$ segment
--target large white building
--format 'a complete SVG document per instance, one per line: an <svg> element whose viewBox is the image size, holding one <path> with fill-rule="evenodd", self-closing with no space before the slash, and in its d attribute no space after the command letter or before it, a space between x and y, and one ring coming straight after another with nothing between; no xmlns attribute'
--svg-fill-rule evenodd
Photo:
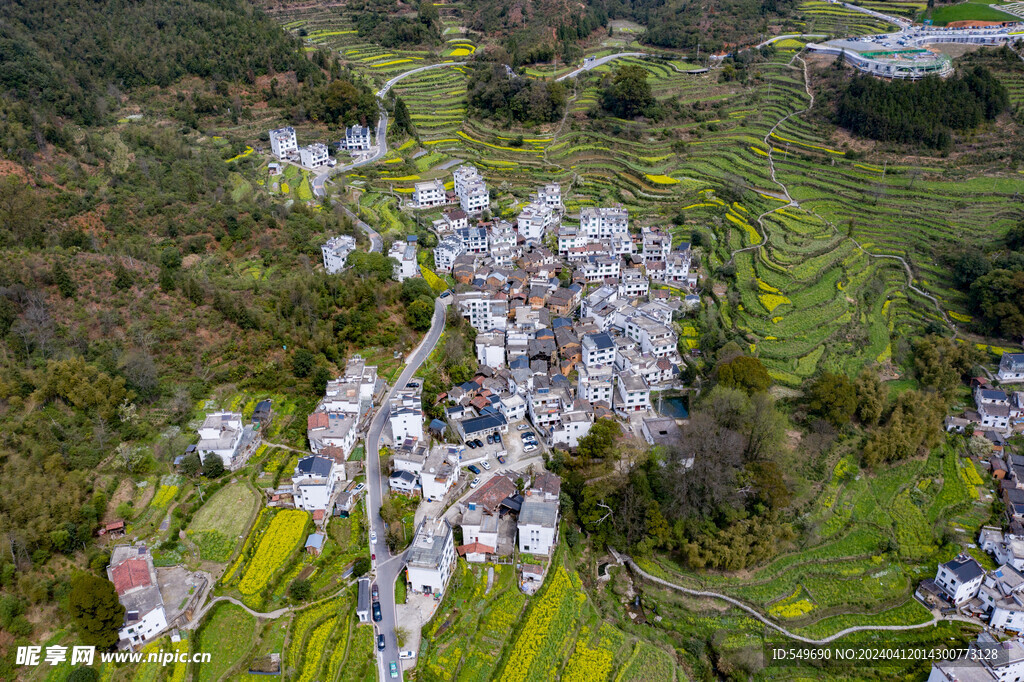
<svg viewBox="0 0 1024 682"><path fill-rule="evenodd" d="M946 594L953 603L957 605L963 604L977 595L981 587L985 572L977 561L969 556L962 554L947 562L939 565L934 581Z"/></svg>
<svg viewBox="0 0 1024 682"><path fill-rule="evenodd" d="M454 178L454 192L459 199L462 210L468 215L478 214L489 208L490 201L489 194L485 183L477 168L469 164L465 164L456 169L453 174Z"/></svg>
<svg viewBox="0 0 1024 682"><path fill-rule="evenodd" d="M550 183L539 188L537 194L537 201L556 212L561 212L564 208L562 201L562 195L559 183Z"/></svg>
<svg viewBox="0 0 1024 682"><path fill-rule="evenodd" d="M640 412L651 409L649 386L641 376L627 370L620 372L616 376L616 391L614 397L613 408L619 416L627 417L631 413Z"/></svg>
<svg viewBox="0 0 1024 682"><path fill-rule="evenodd" d="M549 555L555 542L557 532L559 505L559 501L545 499L543 495L531 490L526 493L518 518L519 547L521 552L536 555Z"/></svg>
<svg viewBox="0 0 1024 682"><path fill-rule="evenodd" d="M477 254L484 254L488 252L489 246L489 237L486 229L482 227L468 227L455 230L454 234L458 238L465 248L466 252Z"/></svg>
<svg viewBox="0 0 1024 682"><path fill-rule="evenodd" d="M145 546L119 545L113 548L107 571L108 578L113 584L119 600L125 609L124 621L118 632L121 648L139 646L159 635L168 625L166 612L160 591L156 570L151 555Z"/></svg>
<svg viewBox="0 0 1024 682"><path fill-rule="evenodd" d="M517 218L517 228L521 237L528 242L542 242L546 229L556 222L556 216L552 209L545 205L537 202L532 202L523 209Z"/></svg>
<svg viewBox="0 0 1024 682"><path fill-rule="evenodd" d="M292 475L293 496L295 507L302 510L310 511L327 509L335 492L337 491L339 482L346 480L345 466L332 458L316 455L300 458Z"/></svg>
<svg viewBox="0 0 1024 682"><path fill-rule="evenodd" d="M279 159L283 159L298 151L297 139L296 132L293 127L284 127L284 128L272 130L269 133L270 144L273 155Z"/></svg>
<svg viewBox="0 0 1024 682"><path fill-rule="evenodd" d="M300 162L302 166L309 168L317 168L328 164L329 158L328 147L323 143L313 143L299 149Z"/></svg>
<svg viewBox="0 0 1024 682"><path fill-rule="evenodd" d="M473 328L480 332L484 332L496 329L501 330L506 329L508 321L508 303L492 294L481 291L470 291L457 294L455 304L461 315L468 320Z"/></svg>
<svg viewBox="0 0 1024 682"><path fill-rule="evenodd" d="M419 382L414 382L399 390L389 401L389 421L392 430L393 442L400 443L408 438L423 439L423 417L421 395L422 389Z"/></svg>
<svg viewBox="0 0 1024 682"><path fill-rule="evenodd" d="M439 272L451 272L455 260L460 256L466 252L466 248L461 239L454 235L448 235L438 243L433 252L434 258L435 270Z"/></svg>
<svg viewBox="0 0 1024 682"><path fill-rule="evenodd" d="M417 259L417 237L410 236L403 240L399 240L393 243L389 251L388 256L396 261L393 267L393 278L400 282L420 274Z"/></svg>
<svg viewBox="0 0 1024 682"><path fill-rule="evenodd" d="M207 416L198 430L199 440L196 449L204 465L208 457L212 455L220 458L225 468L229 469L233 467L240 452L245 428L241 413L217 412Z"/></svg>
<svg viewBox="0 0 1024 682"><path fill-rule="evenodd" d="M617 235L628 235L628 211L623 207L618 206L614 207L584 207L580 213L580 229L590 240L609 239Z"/></svg>
<svg viewBox="0 0 1024 682"><path fill-rule="evenodd" d="M611 364L601 365L578 365L577 397L592 403L602 401L611 407L613 390L613 368Z"/></svg>
<svg viewBox="0 0 1024 682"><path fill-rule="evenodd" d="M367 150L372 147L372 131L369 126L347 126L345 136L341 141L339 146L350 151Z"/></svg>
<svg viewBox="0 0 1024 682"><path fill-rule="evenodd" d="M463 449L460 445L444 444L432 448L419 475L423 499L429 502L443 499L448 492L457 483L459 476L459 464Z"/></svg>
<svg viewBox="0 0 1024 682"><path fill-rule="evenodd" d="M413 592L432 594L439 596L443 593L455 565L455 550L451 525L443 518L439 519L425 518L419 528L407 556L407 576L410 587Z"/></svg>
<svg viewBox="0 0 1024 682"><path fill-rule="evenodd" d="M479 364L497 369L505 366L505 333L500 330L493 330L488 332L478 333L475 340L476 354Z"/></svg>
<svg viewBox="0 0 1024 682"><path fill-rule="evenodd" d="M446 204L446 193L443 182L438 179L420 182L414 184L413 201L414 205L418 208L424 208Z"/></svg>
<svg viewBox="0 0 1024 682"><path fill-rule="evenodd" d="M645 315L641 314L632 316L626 320L625 330L626 336L638 343L643 354L649 354L659 358L675 356L678 352L677 347L677 336L675 332L660 322Z"/></svg>
<svg viewBox="0 0 1024 682"><path fill-rule="evenodd" d="M329 239L326 243L322 245L322 252L324 267L328 274L335 274L345 269L347 265L347 258L356 248L356 241L354 237L346 235L342 235Z"/></svg>
<svg viewBox="0 0 1024 682"><path fill-rule="evenodd" d="M565 448L576 448L579 444L579 440L588 434L594 422L593 414L589 411L570 407L560 414L558 423L550 427L550 440L553 446L559 446Z"/></svg>
<svg viewBox="0 0 1024 682"><path fill-rule="evenodd" d="M615 342L607 331L594 334L586 334L581 341L582 357L584 365L589 368L599 365L612 365L615 359Z"/></svg>

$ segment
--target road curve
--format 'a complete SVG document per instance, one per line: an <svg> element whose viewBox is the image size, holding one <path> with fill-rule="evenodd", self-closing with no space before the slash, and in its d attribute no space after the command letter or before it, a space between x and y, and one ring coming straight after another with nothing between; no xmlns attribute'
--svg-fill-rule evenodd
<svg viewBox="0 0 1024 682"><path fill-rule="evenodd" d="M433 69L454 66L465 62L453 61L427 65L406 71L388 80L377 93L380 117L378 122L376 134L378 143L376 152L371 156L344 166L336 166L315 177L311 183L314 196L321 197L325 195L324 184L334 175L352 170L356 168L374 163L384 157L388 151L387 141L386 137L388 117L382 101L390 89L399 81L413 74Z"/></svg>
<svg viewBox="0 0 1024 682"><path fill-rule="evenodd" d="M648 53L638 52L626 52L609 55L595 59L589 62L584 61L584 65L556 79L556 83L569 78L574 78L582 73L589 71L613 60L626 57L640 57L649 56Z"/></svg>
<svg viewBox="0 0 1024 682"><path fill-rule="evenodd" d="M748 605L734 598L719 593L686 588L648 573L635 564L631 557L619 553L609 548L618 563L625 564L633 571L647 580L692 596L719 599L741 609L765 625L794 640L813 645L828 644L849 634L862 631L898 631L919 629L932 626L945 620L955 620L974 623L971 619L960 617L941 619L933 616L931 620L922 623L903 625L867 625L850 627L822 639L814 639L799 635L770 620Z"/></svg>
<svg viewBox="0 0 1024 682"><path fill-rule="evenodd" d="M377 633L385 635L385 650L378 653L381 680L389 679L388 664L392 661L399 663L399 679L402 679L401 663L398 659L398 648L395 636L396 617L396 607L394 599L394 585L404 566L404 555L392 555L385 542L385 525L379 514L385 488L379 457L380 437L388 421L389 411L388 400L402 387L408 383L439 342L445 325L446 307L442 299L437 299L430 329L418 347L410 354L402 371L372 420L366 438L367 511L370 529L377 534L378 543L370 548L377 556L374 564L383 620L375 625Z"/></svg>

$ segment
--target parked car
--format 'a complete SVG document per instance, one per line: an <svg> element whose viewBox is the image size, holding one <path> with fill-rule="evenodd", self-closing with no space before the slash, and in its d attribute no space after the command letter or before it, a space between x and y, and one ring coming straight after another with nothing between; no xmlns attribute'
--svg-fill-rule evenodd
<svg viewBox="0 0 1024 682"><path fill-rule="evenodd" d="M375 558L375 553L372 553L371 556L371 560L374 561L375 561L376 557Z"/></svg>
<svg viewBox="0 0 1024 682"><path fill-rule="evenodd" d="M378 586L375 582L372 586L372 600L376 602L377 601L379 600L379 591Z"/></svg>
<svg viewBox="0 0 1024 682"><path fill-rule="evenodd" d="M498 462L503 465L507 462L504 456L499 454L497 457Z"/></svg>
<svg viewBox="0 0 1024 682"><path fill-rule="evenodd" d="M475 441L473 440L468 440L470 441L466 441L466 445L471 449L475 449L477 446Z"/></svg>
<svg viewBox="0 0 1024 682"><path fill-rule="evenodd" d="M529 428L529 425L525 423L517 425L517 431L523 431Z"/></svg>
<svg viewBox="0 0 1024 682"><path fill-rule="evenodd" d="M490 444L494 444L494 436L489 434L486 438L486 443L490 445Z"/></svg>
<svg viewBox="0 0 1024 682"><path fill-rule="evenodd" d="M384 634L379 634L377 640L377 647L379 651L383 651L386 647L385 636Z"/></svg>
<svg viewBox="0 0 1024 682"><path fill-rule="evenodd" d="M377 542L377 535L375 531L371 531L370 536L370 541L371 545L375 545Z"/></svg>
<svg viewBox="0 0 1024 682"><path fill-rule="evenodd" d="M415 651L407 650L399 652L399 659L403 660L407 660L414 659L416 655Z"/></svg>
<svg viewBox="0 0 1024 682"><path fill-rule="evenodd" d="M537 449L537 445L532 443L525 445L524 450L527 453L535 451Z"/></svg>
<svg viewBox="0 0 1024 682"><path fill-rule="evenodd" d="M470 489L474 488L478 486L480 481L479 477L476 477L470 484Z"/></svg>
<svg viewBox="0 0 1024 682"><path fill-rule="evenodd" d="M475 439L474 441L477 447L483 447L484 445L483 441L482 441L479 439Z"/></svg>
<svg viewBox="0 0 1024 682"><path fill-rule="evenodd" d="M374 622L380 622L382 619L382 614L380 605L380 601L373 603L373 613L372 617Z"/></svg>
<svg viewBox="0 0 1024 682"><path fill-rule="evenodd" d="M481 474L481 470L476 466L474 465L470 465L467 467L469 471L477 475Z"/></svg>
<svg viewBox="0 0 1024 682"><path fill-rule="evenodd" d="M491 465L489 461L485 461L481 463L484 470L489 470L491 469Z"/></svg>
<svg viewBox="0 0 1024 682"><path fill-rule="evenodd" d="M357 492L356 493L360 492L365 488L365 484L364 483L360 483L355 487L354 492Z"/></svg>
<svg viewBox="0 0 1024 682"><path fill-rule="evenodd" d="M397 663L393 660L390 664L390 677L393 679L398 679L398 674Z"/></svg>
<svg viewBox="0 0 1024 682"><path fill-rule="evenodd" d="M494 440L495 444L499 444L499 445L503 444L503 442L500 433L495 433L494 436Z"/></svg>
<svg viewBox="0 0 1024 682"><path fill-rule="evenodd" d="M528 432L524 434L523 433L522 438L524 441L529 440L536 440L536 434L533 432Z"/></svg>

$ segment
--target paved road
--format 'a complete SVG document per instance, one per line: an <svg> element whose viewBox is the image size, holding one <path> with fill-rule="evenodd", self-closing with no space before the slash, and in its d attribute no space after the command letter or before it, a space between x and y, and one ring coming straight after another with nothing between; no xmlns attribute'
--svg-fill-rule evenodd
<svg viewBox="0 0 1024 682"><path fill-rule="evenodd" d="M609 55L587 62L585 60L584 65L556 79L556 81L561 81L570 78L574 78L582 73L589 71L613 60L626 57L639 57L648 56L648 53L636 52L626 52Z"/></svg>
<svg viewBox="0 0 1024 682"><path fill-rule="evenodd" d="M357 215L346 206L342 205L341 208L343 212L353 220L355 224L367 234L371 241L371 245L370 252L382 252L382 248L383 244L381 235L370 226L359 218Z"/></svg>
<svg viewBox="0 0 1024 682"><path fill-rule="evenodd" d="M382 101L379 101L379 109L380 117L378 122L376 134L378 143L376 152L370 156L359 161L343 166L336 166L315 177L311 183L314 196L320 197L325 195L324 184L334 175L352 170L356 168L374 163L385 156L388 151L386 136L388 117ZM401 80L411 75L428 70L452 66L464 63L465 62L444 62L415 68L400 74L387 81L377 93L378 100L382 100L393 86Z"/></svg>
<svg viewBox="0 0 1024 682"><path fill-rule="evenodd" d="M371 530L377 533L378 544L370 549L377 555L374 565L379 592L382 615L382 622L376 624L376 631L385 635L386 648L379 657L380 680L389 679L389 665L392 660L399 663L399 679L401 679L401 663L398 659L398 648L394 632L396 624L396 611L394 597L394 584L404 567L404 555L393 555L384 543L385 525L379 514L386 484L382 474L379 456L380 437L388 422L389 410L387 400L407 384L438 343L445 325L446 305L437 298L431 328L419 346L409 357L403 370L371 422L366 440L367 511Z"/></svg>
<svg viewBox="0 0 1024 682"><path fill-rule="evenodd" d="M773 37L757 45L756 48L758 49L782 40L788 39L811 38L815 38L828 37L828 34L787 34Z"/></svg>

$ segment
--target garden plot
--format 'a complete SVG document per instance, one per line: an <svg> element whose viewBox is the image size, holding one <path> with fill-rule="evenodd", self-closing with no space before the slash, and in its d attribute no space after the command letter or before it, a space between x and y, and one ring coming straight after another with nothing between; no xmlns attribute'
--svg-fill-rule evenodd
<svg viewBox="0 0 1024 682"><path fill-rule="evenodd" d="M201 558L206 561L227 562L247 530L248 526L260 505L260 498L245 481L240 480L226 485L214 494L196 513L187 531L188 538L199 547Z"/></svg>

